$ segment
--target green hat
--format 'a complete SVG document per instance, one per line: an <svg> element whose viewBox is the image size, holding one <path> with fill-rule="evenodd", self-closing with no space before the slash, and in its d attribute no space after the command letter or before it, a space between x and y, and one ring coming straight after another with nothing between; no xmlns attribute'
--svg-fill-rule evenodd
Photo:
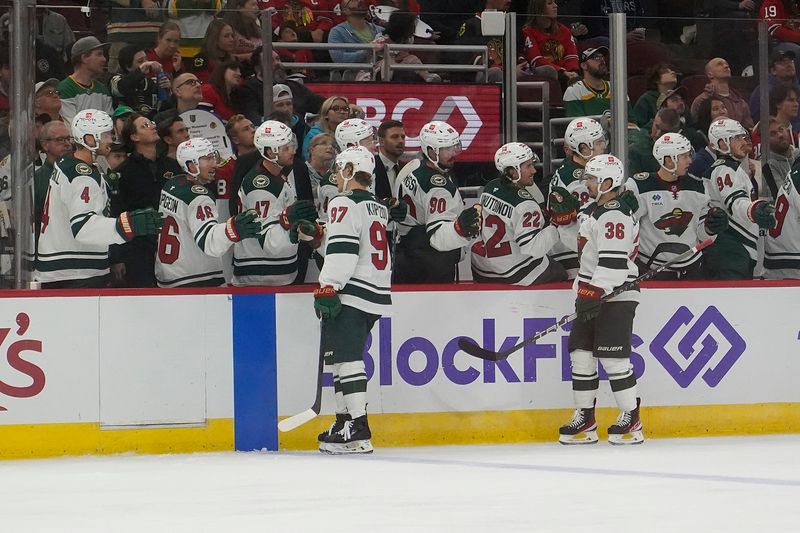
<svg viewBox="0 0 800 533"><path fill-rule="evenodd" d="M134 113L135 111L134 109L128 106L124 105L120 105L113 111L112 118L115 119L130 114Z"/></svg>

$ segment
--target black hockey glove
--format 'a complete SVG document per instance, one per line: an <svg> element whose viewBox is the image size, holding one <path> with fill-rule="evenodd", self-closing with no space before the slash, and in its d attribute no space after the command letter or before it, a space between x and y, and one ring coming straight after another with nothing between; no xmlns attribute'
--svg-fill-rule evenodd
<svg viewBox="0 0 800 533"><path fill-rule="evenodd" d="M473 238L479 236L482 222L481 211L481 206L477 204L469 208L463 210L459 215L455 223L455 231L464 238Z"/></svg>
<svg viewBox="0 0 800 533"><path fill-rule="evenodd" d="M577 219L577 212L580 205L578 200L568 191L561 187L554 187L548 196L548 201L550 216L550 223L557 226L569 225Z"/></svg>
<svg viewBox="0 0 800 533"><path fill-rule="evenodd" d="M408 212L408 205L403 201L396 198L386 198L380 202L389 209L389 220L399 222L405 220Z"/></svg>
<svg viewBox="0 0 800 533"><path fill-rule="evenodd" d="M766 229L770 229L775 227L776 221L774 214L774 205L764 200L757 200L752 202L748 210L748 218L753 222L757 224L759 228Z"/></svg>
<svg viewBox="0 0 800 533"><path fill-rule="evenodd" d="M577 320L583 322L587 322L595 318L599 315L601 307L601 298L605 292L600 288L587 283L579 282L577 292L576 306Z"/></svg>
<svg viewBox="0 0 800 533"><path fill-rule="evenodd" d="M718 207L711 207L707 213L704 222L706 232L711 235L717 235L725 231L729 224L729 218L726 212L722 209Z"/></svg>
<svg viewBox="0 0 800 533"><path fill-rule="evenodd" d="M148 235L157 235L160 231L163 225L163 219L160 213L152 208L147 208L123 212L117 219L117 231L127 242L137 236Z"/></svg>
<svg viewBox="0 0 800 533"><path fill-rule="evenodd" d="M284 229L289 231L294 223L300 220L305 220L316 221L318 213L313 203L307 200L299 200L289 206L283 211L279 217L279 222Z"/></svg>
<svg viewBox="0 0 800 533"><path fill-rule="evenodd" d="M227 220L225 229L226 235L232 242L237 242L243 239L258 237L261 233L262 229L262 225L255 210L250 209Z"/></svg>
<svg viewBox="0 0 800 533"><path fill-rule="evenodd" d="M631 214L636 213L639 208L639 204L636 195L632 190L626 190L618 195L617 199L621 205L625 206L629 209Z"/></svg>

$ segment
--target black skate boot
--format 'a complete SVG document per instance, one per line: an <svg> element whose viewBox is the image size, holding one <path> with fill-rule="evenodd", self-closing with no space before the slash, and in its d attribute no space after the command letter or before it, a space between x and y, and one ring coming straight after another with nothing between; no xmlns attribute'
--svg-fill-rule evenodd
<svg viewBox="0 0 800 533"><path fill-rule="evenodd" d="M368 425L367 414L355 419L345 421L341 430L333 434L323 442L320 442L320 451L324 453L335 454L372 453L373 449L371 442L371 432Z"/></svg>
<svg viewBox="0 0 800 533"><path fill-rule="evenodd" d="M336 413L336 416L335 420L332 424L327 430L323 432L318 435L318 442L322 443L328 440L330 436L337 432L341 430L347 420L349 420L349 415L345 413Z"/></svg>
<svg viewBox="0 0 800 533"><path fill-rule="evenodd" d="M580 408L576 409L570 422L560 428L559 433L559 442L566 445L585 444L593 444L598 442L597 431L597 425L595 419L595 407L590 408Z"/></svg>
<svg viewBox="0 0 800 533"><path fill-rule="evenodd" d="M610 444L617 445L623 445L640 444L645 441L642 432L643 426L640 417L640 398L637 398L636 408L631 411L622 411L614 424L608 428L608 440Z"/></svg>

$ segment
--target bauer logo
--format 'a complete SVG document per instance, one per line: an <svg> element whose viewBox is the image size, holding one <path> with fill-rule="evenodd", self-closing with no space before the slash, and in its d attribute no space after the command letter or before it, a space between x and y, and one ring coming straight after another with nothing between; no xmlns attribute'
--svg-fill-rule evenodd
<svg viewBox="0 0 800 533"><path fill-rule="evenodd" d="M699 375L709 387L716 387L733 366L746 349L746 342L714 305L709 307L697 318L686 306L681 306L654 338L650 345L651 353L682 388L687 388Z"/></svg>

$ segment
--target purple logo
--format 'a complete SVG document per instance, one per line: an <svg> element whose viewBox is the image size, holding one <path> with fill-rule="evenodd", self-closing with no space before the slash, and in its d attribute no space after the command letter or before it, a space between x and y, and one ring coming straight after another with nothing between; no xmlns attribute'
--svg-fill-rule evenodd
<svg viewBox="0 0 800 533"><path fill-rule="evenodd" d="M686 306L681 306L651 342L650 351L673 378L682 388L686 388L706 369L702 374L702 379L711 387L717 386L746 349L746 343L715 306L708 307L689 328L677 344L678 354L672 355L666 347L682 327L690 324L696 317ZM730 347L714 367L705 369L720 347L709 330L712 326L717 330ZM688 366L678 364L679 356L689 363ZM700 341L700 351L695 354L695 345Z"/></svg>

